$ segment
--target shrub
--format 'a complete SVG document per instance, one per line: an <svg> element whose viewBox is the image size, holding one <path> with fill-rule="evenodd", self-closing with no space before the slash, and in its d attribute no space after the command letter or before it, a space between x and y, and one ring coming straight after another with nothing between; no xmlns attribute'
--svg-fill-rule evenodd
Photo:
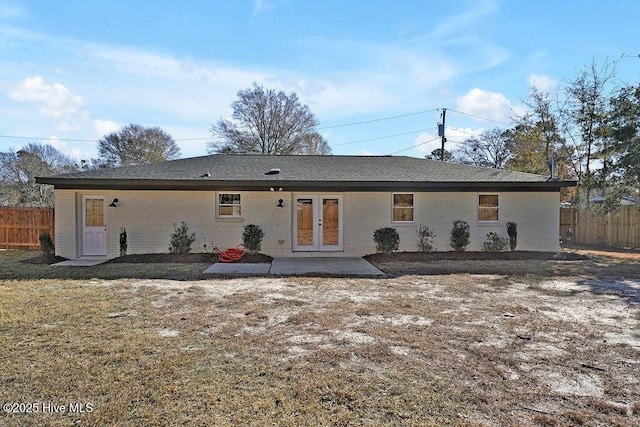
<svg viewBox="0 0 640 427"><path fill-rule="evenodd" d="M517 223L513 222L507 222L507 230L509 238L509 243L511 251L515 251L517 246Z"/></svg>
<svg viewBox="0 0 640 427"><path fill-rule="evenodd" d="M461 220L457 220L453 222L453 227L451 231L450 242L450 246L456 251L460 252L464 251L470 242L470 228L469 224L465 221Z"/></svg>
<svg viewBox="0 0 640 427"><path fill-rule="evenodd" d="M418 238L417 245L416 245L419 252L427 252L436 251L436 249L433 245L435 234L432 229L428 226L423 224L420 224L417 230Z"/></svg>
<svg viewBox="0 0 640 427"><path fill-rule="evenodd" d="M487 241L483 243L485 252L499 252L507 250L509 246L509 240L494 232L487 233Z"/></svg>
<svg viewBox="0 0 640 427"><path fill-rule="evenodd" d="M373 238L376 244L376 251L379 253L390 253L398 250L399 246L400 238L396 228L386 227L375 230Z"/></svg>
<svg viewBox="0 0 640 427"><path fill-rule="evenodd" d="M191 250L191 246L195 239L196 233L188 234L189 229L186 223L183 221L180 227L176 227L175 223L173 224L174 228L174 231L171 235L171 242L169 248L169 253L182 254L188 254Z"/></svg>
<svg viewBox="0 0 640 427"><path fill-rule="evenodd" d="M48 231L44 231L39 234L39 239L41 250L43 255L47 258L55 254L55 247L52 240L50 233Z"/></svg>
<svg viewBox="0 0 640 427"><path fill-rule="evenodd" d="M127 255L127 250L128 246L127 239L127 233L125 228L121 226L120 236L119 234L120 255L122 257Z"/></svg>
<svg viewBox="0 0 640 427"><path fill-rule="evenodd" d="M261 243L264 236L264 232L259 225L251 224L244 226L242 238L243 244L247 251L251 254L258 253L261 249Z"/></svg>

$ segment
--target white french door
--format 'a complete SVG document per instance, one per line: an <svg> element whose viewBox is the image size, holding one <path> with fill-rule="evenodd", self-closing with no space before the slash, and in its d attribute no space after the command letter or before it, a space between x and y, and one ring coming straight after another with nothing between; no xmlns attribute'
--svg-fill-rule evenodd
<svg viewBox="0 0 640 427"><path fill-rule="evenodd" d="M293 199L293 251L343 251L343 238L342 195L295 195Z"/></svg>
<svg viewBox="0 0 640 427"><path fill-rule="evenodd" d="M104 197L98 196L83 196L83 215L82 238L82 256L106 256L106 233L105 210L105 201Z"/></svg>

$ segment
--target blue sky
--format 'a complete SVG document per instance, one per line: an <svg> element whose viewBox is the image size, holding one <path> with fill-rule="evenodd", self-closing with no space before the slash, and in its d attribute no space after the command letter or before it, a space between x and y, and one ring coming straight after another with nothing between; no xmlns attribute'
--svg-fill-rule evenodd
<svg viewBox="0 0 640 427"><path fill-rule="evenodd" d="M552 90L593 61L620 60L617 73L622 82L637 84L640 71L640 32L637 28L640 6L637 0L585 1L451 0L414 1L342 0L306 1L297 0L171 1L93 0L35 1L0 0L0 152L32 142L46 142L80 160L96 156L96 141L105 134L129 123L161 127L175 137L184 157L204 155L212 123L231 114L230 105L239 89L248 88L255 82L269 88L296 93L320 120L320 130L336 154L398 154L422 157L441 145L434 140L441 108L447 108L447 148L484 129L508 127L510 114L523 112L522 101L533 81L542 90ZM366 121L361 125L339 126Z"/></svg>

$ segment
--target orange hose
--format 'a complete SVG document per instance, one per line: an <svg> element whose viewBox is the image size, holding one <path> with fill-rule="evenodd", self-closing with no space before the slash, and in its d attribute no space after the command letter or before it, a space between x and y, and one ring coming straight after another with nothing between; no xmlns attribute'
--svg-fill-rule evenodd
<svg viewBox="0 0 640 427"><path fill-rule="evenodd" d="M225 262L227 263L237 261L241 259L245 254L246 250L242 244L240 244L235 248L230 248L225 251L221 252L216 246L212 249L219 255L218 257L221 262Z"/></svg>

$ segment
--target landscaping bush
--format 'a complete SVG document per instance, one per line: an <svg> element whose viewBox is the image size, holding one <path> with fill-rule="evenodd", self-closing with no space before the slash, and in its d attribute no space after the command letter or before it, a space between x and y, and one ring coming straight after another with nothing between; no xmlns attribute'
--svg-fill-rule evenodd
<svg viewBox="0 0 640 427"><path fill-rule="evenodd" d="M506 238L494 232L487 233L487 241L483 243L485 252L501 252L506 250L509 246L509 240Z"/></svg>
<svg viewBox="0 0 640 427"><path fill-rule="evenodd" d="M186 223L183 221L180 227L176 227L175 223L173 224L174 228L174 231L171 235L171 242L169 248L169 253L181 254L185 254L190 253L192 244L195 240L196 232L189 235L188 231L189 229Z"/></svg>
<svg viewBox="0 0 640 427"><path fill-rule="evenodd" d="M469 224L465 221L461 220L457 220L453 222L453 227L451 231L450 242L450 246L456 251L461 252L465 251L466 248L470 242L470 228Z"/></svg>
<svg viewBox="0 0 640 427"><path fill-rule="evenodd" d="M253 254L258 253L261 249L261 243L264 236L264 232L259 225L251 224L244 226L242 238L243 244L249 254Z"/></svg>
<svg viewBox="0 0 640 427"><path fill-rule="evenodd" d="M418 238L417 245L416 245L419 252L426 252L437 251L433 244L435 234L432 229L428 225L420 224L417 230Z"/></svg>
<svg viewBox="0 0 640 427"><path fill-rule="evenodd" d="M517 242L517 223L513 222L507 222L507 230L509 238L509 243L511 251L515 251L516 250Z"/></svg>
<svg viewBox="0 0 640 427"><path fill-rule="evenodd" d="M373 238L376 244L376 251L379 253L390 253L398 250L399 246L400 238L396 228L386 227L375 230Z"/></svg>
<svg viewBox="0 0 640 427"><path fill-rule="evenodd" d="M44 231L39 234L40 247L43 255L47 258L52 257L55 253L55 248L50 234L48 231Z"/></svg>
<svg viewBox="0 0 640 427"><path fill-rule="evenodd" d="M121 227L120 235L119 236L120 252L120 256L126 256L127 254L128 245L127 238L127 233L125 228Z"/></svg>

